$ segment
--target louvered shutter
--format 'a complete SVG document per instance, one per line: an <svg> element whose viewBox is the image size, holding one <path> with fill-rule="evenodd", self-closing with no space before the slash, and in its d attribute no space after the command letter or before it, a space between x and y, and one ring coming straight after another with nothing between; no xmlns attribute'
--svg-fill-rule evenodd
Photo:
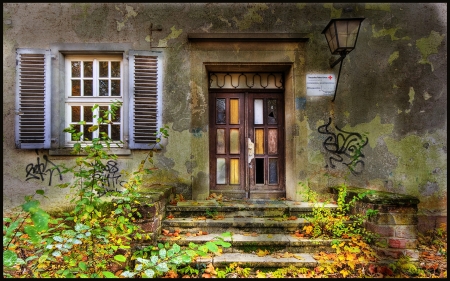
<svg viewBox="0 0 450 281"><path fill-rule="evenodd" d="M162 54L149 51L129 51L129 57L130 77L129 81L130 107L129 121L130 127L129 145L130 149L150 149L156 142L156 138L155 134L160 126L160 121L159 114L161 94L161 82Z"/></svg>
<svg viewBox="0 0 450 281"><path fill-rule="evenodd" d="M51 142L50 122L51 118L50 112L51 106L51 88L50 84L51 74L51 55L49 50L25 49L16 49L16 105L15 128L15 142L16 148L25 149L49 149Z"/></svg>

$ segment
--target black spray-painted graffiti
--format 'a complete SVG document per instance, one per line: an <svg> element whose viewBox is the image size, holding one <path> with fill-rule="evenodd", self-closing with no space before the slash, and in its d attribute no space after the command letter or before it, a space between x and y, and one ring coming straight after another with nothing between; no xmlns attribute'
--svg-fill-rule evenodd
<svg viewBox="0 0 450 281"><path fill-rule="evenodd" d="M49 186L51 186L52 182L53 172L57 173L58 176L59 174L59 178L62 182L62 175L60 170L57 165L56 165L48 159L47 155L43 155L44 162L42 164L40 161L40 157L37 157L37 163L35 164L31 163L26 166L26 181L30 180L31 179L37 179L43 181L44 181L45 176L49 175Z"/></svg>
<svg viewBox="0 0 450 281"><path fill-rule="evenodd" d="M125 181L120 181L118 180L122 177L119 173L118 164L117 162L113 160L109 160L106 164L104 170L95 174L95 177L101 184L102 191L98 193L99 198L100 197L111 191L119 191L119 187L123 187L123 183L125 183Z"/></svg>
<svg viewBox="0 0 450 281"><path fill-rule="evenodd" d="M336 167L334 163L342 163L348 167L353 175L360 175L364 169L365 162L361 159L365 157L361 150L368 142L368 138L358 133L347 132L340 129L336 126L334 126L337 132L337 134L330 132L329 127L331 123L331 118L329 118L329 122L326 124L318 127L318 132L329 136L323 141L323 146L327 152L331 154L327 160L328 164L326 166L334 169Z"/></svg>

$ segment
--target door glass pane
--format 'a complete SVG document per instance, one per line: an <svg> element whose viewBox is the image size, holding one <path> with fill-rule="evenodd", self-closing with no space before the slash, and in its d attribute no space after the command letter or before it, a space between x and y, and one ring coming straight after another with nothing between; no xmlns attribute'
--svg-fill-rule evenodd
<svg viewBox="0 0 450 281"><path fill-rule="evenodd" d="M270 158L269 161L269 184L277 184L278 182L278 171L277 158Z"/></svg>
<svg viewBox="0 0 450 281"><path fill-rule="evenodd" d="M226 118L225 103L225 99L219 98L221 99L216 99L216 118L217 116L216 123L219 124L225 124L226 122Z"/></svg>
<svg viewBox="0 0 450 281"><path fill-rule="evenodd" d="M263 100L261 99L255 99L254 102L254 124L263 124Z"/></svg>
<svg viewBox="0 0 450 281"><path fill-rule="evenodd" d="M239 184L239 159L230 159L230 184Z"/></svg>
<svg viewBox="0 0 450 281"><path fill-rule="evenodd" d="M277 100L273 99L269 99L267 102L268 114L268 124L277 124Z"/></svg>
<svg viewBox="0 0 450 281"><path fill-rule="evenodd" d="M255 129L255 154L264 154L264 129Z"/></svg>
<svg viewBox="0 0 450 281"><path fill-rule="evenodd" d="M271 154L277 154L277 129L268 129L268 153Z"/></svg>
<svg viewBox="0 0 450 281"><path fill-rule="evenodd" d="M256 158L255 161L255 183L258 184L264 184L264 158Z"/></svg>
<svg viewBox="0 0 450 281"><path fill-rule="evenodd" d="M217 154L225 154L225 130L223 129L217 129L216 134L216 148Z"/></svg>
<svg viewBox="0 0 450 281"><path fill-rule="evenodd" d="M230 129L230 154L239 154L240 149L239 136L239 129Z"/></svg>
<svg viewBox="0 0 450 281"><path fill-rule="evenodd" d="M216 165L217 163L216 179L216 183L219 184L225 184L226 182L226 171L225 158L217 158Z"/></svg>
<svg viewBox="0 0 450 281"><path fill-rule="evenodd" d="M239 124L239 99L230 99L230 124Z"/></svg>

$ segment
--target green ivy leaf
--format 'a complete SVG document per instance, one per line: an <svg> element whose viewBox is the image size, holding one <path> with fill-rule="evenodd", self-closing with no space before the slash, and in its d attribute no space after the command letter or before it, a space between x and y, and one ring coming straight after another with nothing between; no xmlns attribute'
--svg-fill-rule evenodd
<svg viewBox="0 0 450 281"><path fill-rule="evenodd" d="M112 273L108 271L104 271L102 272L105 278L119 278L117 277Z"/></svg>
<svg viewBox="0 0 450 281"><path fill-rule="evenodd" d="M29 236L32 243L37 244L41 242L41 236L39 235L37 230L36 227L30 225L26 225L24 228L25 234L26 232Z"/></svg>
<svg viewBox="0 0 450 281"><path fill-rule="evenodd" d="M50 215L44 211L40 209L31 215L31 218L38 232L39 231L43 231L48 230L48 226Z"/></svg>
<svg viewBox="0 0 450 281"><path fill-rule="evenodd" d="M16 253L10 250L7 250L3 252L3 265L7 267L11 267L15 265L17 261L18 258Z"/></svg>
<svg viewBox="0 0 450 281"><path fill-rule="evenodd" d="M167 253L165 249L160 249L159 254L159 255L162 259L166 258L166 255Z"/></svg>
<svg viewBox="0 0 450 281"><path fill-rule="evenodd" d="M152 277L156 274L155 273L152 269L148 269L144 271L145 276L149 278L154 278Z"/></svg>
<svg viewBox="0 0 450 281"><path fill-rule="evenodd" d="M217 245L214 243L210 241L207 241L209 242L205 242L207 243L205 244L209 251L214 252L212 253L217 253L219 249Z"/></svg>
<svg viewBox="0 0 450 281"><path fill-rule="evenodd" d="M36 200L32 200L27 202L22 205L22 209L26 212L33 213L37 211L39 206L40 202Z"/></svg>
<svg viewBox="0 0 450 281"><path fill-rule="evenodd" d="M156 266L156 270L161 272L165 272L169 271L169 269L166 263L164 262L162 263L161 263Z"/></svg>
<svg viewBox="0 0 450 281"><path fill-rule="evenodd" d="M120 262L124 262L126 261L126 257L122 255L116 255L115 254L114 259Z"/></svg>
<svg viewBox="0 0 450 281"><path fill-rule="evenodd" d="M88 270L87 269L87 266L85 262L81 261L80 261L78 265L78 267L84 271Z"/></svg>

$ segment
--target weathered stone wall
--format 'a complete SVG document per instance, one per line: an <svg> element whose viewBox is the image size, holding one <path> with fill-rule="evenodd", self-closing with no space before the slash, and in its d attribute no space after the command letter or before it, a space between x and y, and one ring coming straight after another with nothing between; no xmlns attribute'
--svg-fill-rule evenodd
<svg viewBox="0 0 450 281"><path fill-rule="evenodd" d="M412 261L417 261L419 257L419 253L417 249L418 243L418 218L417 213L419 200L412 196L398 194L387 192L376 191L357 200L350 208L349 212L354 215L358 214L365 215L368 210L377 211L376 215L370 216L368 220L364 222L364 227L369 231L377 235L375 239L372 243L380 259L387 261L391 259L397 259L403 256L408 256ZM354 197L366 191L367 189L351 187L346 187L346 202L350 202ZM338 188L332 186L331 191L337 200Z"/></svg>
<svg viewBox="0 0 450 281"><path fill-rule="evenodd" d="M187 33L303 33L309 41L299 44L295 51L280 51L277 55L293 65L289 82L292 93L287 107L291 108L291 125L286 130L290 189L299 200L302 195L301 183L319 192L331 186L345 182L353 186L414 196L420 199L417 214L420 225L428 227L430 221L437 223L447 217L447 3L147 3L3 3L3 198L4 214L23 202L23 197L39 189L44 189L49 199L43 199L43 207L62 211L67 205L68 191L54 186L72 180L71 176L37 169L43 163L47 169L74 160L71 156L49 156L49 150L15 150L14 141L16 48L37 48L48 49L52 44L127 43L137 50L160 50L165 56L162 121L169 126L169 140L164 149L155 154L155 166L159 168L146 180L149 185L160 184L170 185L187 198L205 196L209 179L207 85L197 85L198 67L192 64L192 45L188 38ZM364 17L355 50L344 59L335 101L328 96L307 96L306 74L338 74L338 67L330 68L329 64L338 58L331 55L322 31L331 18ZM271 59L256 50L243 55L237 46L231 45L229 61L264 62ZM119 156L117 163L119 170L133 171L145 157L145 152L132 151L131 155ZM346 164L352 161L351 151L344 149L355 139L363 144L355 171L351 172ZM331 136L340 149L333 150L327 145ZM211 60L217 58L212 50L207 53ZM126 176L117 174L111 176L123 181ZM161 30L150 31L151 26L160 26ZM59 103L58 93L52 93Z"/></svg>

